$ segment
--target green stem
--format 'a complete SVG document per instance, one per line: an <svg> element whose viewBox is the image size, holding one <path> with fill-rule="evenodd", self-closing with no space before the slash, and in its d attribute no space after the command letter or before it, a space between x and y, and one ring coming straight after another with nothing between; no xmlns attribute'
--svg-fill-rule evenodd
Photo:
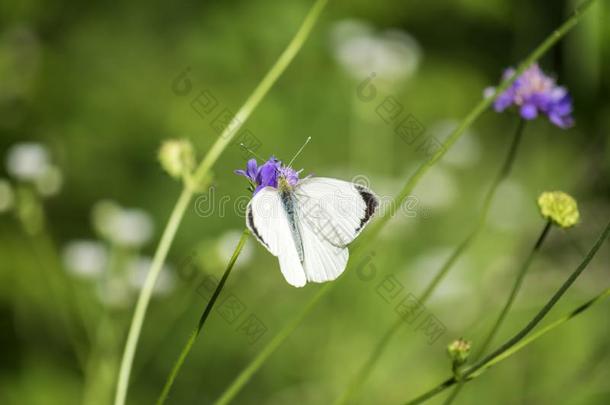
<svg viewBox="0 0 610 405"><path fill-rule="evenodd" d="M123 405L125 402L129 380L135 352L141 331L148 305L150 301L156 281L161 270L182 218L190 202L192 196L192 192L189 188L184 188L172 212L162 235L160 242L154 255L152 264L137 301L127 339L121 363L118 379L115 400L115 405Z"/></svg>
<svg viewBox="0 0 610 405"><path fill-rule="evenodd" d="M487 193L480 211L480 215L474 228L457 247L440 269L421 295L419 301L423 306L461 255L471 244L483 228L488 216L493 199L500 184L509 174L514 163L525 125L525 120L520 119L504 162L499 172ZM347 403L364 384L379 358L383 352L386 345L403 324L403 320L399 318L395 322L388 330L378 342L360 371L348 386L344 392L336 402L337 405Z"/></svg>
<svg viewBox="0 0 610 405"><path fill-rule="evenodd" d="M526 326L492 353L483 358L472 366L466 368L462 373L462 377L466 382L476 377L492 365L497 363L499 358L506 358L524 346L522 342L526 337L544 318L562 296L580 275L588 265L610 234L610 221L594 245L580 264L543 307ZM455 377L451 377L432 389L410 401L404 403L407 405L419 404L445 390L458 382ZM578 308L572 312L570 317L577 315L599 300L609 294L605 290L604 293ZM566 319L558 323L560 324L568 320Z"/></svg>
<svg viewBox="0 0 610 405"><path fill-rule="evenodd" d="M491 206L499 186L503 180L507 178L513 166L525 126L525 120L520 119L517 126L516 130L507 155L503 164L495 180L492 184L485 197L480 212L481 213L474 228L455 250L436 275L421 295L420 302L425 303L432 294L461 255L471 244L475 240L487 221Z"/></svg>
<svg viewBox="0 0 610 405"><path fill-rule="evenodd" d="M476 357L486 352L489 346L492 342L510 309L522 285L523 280L534 258L541 247L550 230L552 223L551 221L547 221L537 241L518 273L517 277L507 300L494 325L480 347L479 353Z"/></svg>
<svg viewBox="0 0 610 405"><path fill-rule="evenodd" d="M552 322L528 336L500 355L497 356L488 362L476 372L471 375L471 378L477 377L492 366L516 353L526 346L562 324L579 315L597 303L610 296L610 288L607 288L595 297L581 305L562 317Z"/></svg>
<svg viewBox="0 0 610 405"><path fill-rule="evenodd" d="M176 362L164 386L161 394L157 401L157 405L161 405L165 403L174 382L186 358L190 352L206 321L230 274L239 255L249 236L249 231L245 229L230 259L218 285L217 285L213 294L210 300L207 304L201 316L197 326L192 332L188 340Z"/></svg>
<svg viewBox="0 0 610 405"><path fill-rule="evenodd" d="M159 244L155 253L151 267L137 301L129 331L121 363L114 404L119 405L125 404L130 374L137 345L147 309L153 289L183 216L194 193L194 186L186 185L181 193L164 230ZM271 69L255 89L235 116L235 125L228 126L219 137L196 169L193 183L196 184L209 178L209 172L221 154L230 143L236 133L295 57L309 35L327 0L317 0L292 40Z"/></svg>
<svg viewBox="0 0 610 405"><path fill-rule="evenodd" d="M523 280L533 260L546 238L552 226L552 223L549 219L546 223L540 235L525 261L524 262L519 270L511 291L508 298L495 323L484 340L476 355L475 359L486 352L489 346L498 332L500 327L504 321L522 285ZM454 390L444 403L446 405L450 405L460 393L464 384L464 379L460 379L458 386Z"/></svg>
<svg viewBox="0 0 610 405"><path fill-rule="evenodd" d="M313 308L328 291L333 284L326 284L318 290L318 291L302 311L276 335L272 339L246 368L241 372L228 389L226 389L219 399L213 404L218 405L226 405L238 394L241 389L249 380L253 375L262 365L281 345L288 336L294 331Z"/></svg>
<svg viewBox="0 0 610 405"><path fill-rule="evenodd" d="M427 161L421 164L416 171L408 180L401 191L393 200L388 211L365 231L353 245L352 264L358 256L363 247L369 246L369 241L378 234L387 222L408 197L421 178L445 153L461 136L468 127L489 107L494 100L516 80L528 67L542 56L554 45L572 28L578 23L581 15L595 0L585 0L574 12L572 16L542 42L518 67L513 75L498 86L493 97L483 98L443 143L442 147ZM322 287L316 295L297 316L296 320L289 322L272 340L245 368L226 389L221 398L232 398L238 392L265 361L297 327L319 300L320 296L326 294L335 283Z"/></svg>

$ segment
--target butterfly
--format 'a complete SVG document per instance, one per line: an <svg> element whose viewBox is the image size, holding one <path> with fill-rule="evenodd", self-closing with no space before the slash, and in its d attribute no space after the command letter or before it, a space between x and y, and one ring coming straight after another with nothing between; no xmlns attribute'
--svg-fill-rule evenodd
<svg viewBox="0 0 610 405"><path fill-rule="evenodd" d="M348 245L358 236L373 217L379 207L379 200L371 190L359 184L331 178L309 176L299 180L299 173L291 169L291 164L305 145L303 146L287 166L273 157L258 167L255 159L248 160L247 169L235 172L250 179L254 195L246 209L246 225L258 241L273 255L278 257L281 272L288 283L296 287L302 287L308 282L320 283L336 279L345 270L349 256Z"/></svg>

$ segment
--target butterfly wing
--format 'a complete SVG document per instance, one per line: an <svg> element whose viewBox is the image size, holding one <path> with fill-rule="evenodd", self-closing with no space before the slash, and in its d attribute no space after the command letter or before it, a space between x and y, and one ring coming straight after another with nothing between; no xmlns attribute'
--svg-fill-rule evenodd
<svg viewBox="0 0 610 405"><path fill-rule="evenodd" d="M304 269L299 256L292 233L289 221L284 208L279 191L271 187L265 187L256 194L249 203L246 210L246 222L249 229L259 242L272 254L278 257L282 274L288 283L296 287L301 287L305 285L307 280Z"/></svg>
<svg viewBox="0 0 610 405"><path fill-rule="evenodd" d="M322 237L315 232L314 228L308 226L300 221L301 228L301 237L303 246L304 258L302 265L306 276L307 281L319 283L334 280L345 270L347 263L349 254L347 248L333 245L330 241Z"/></svg>
<svg viewBox="0 0 610 405"><path fill-rule="evenodd" d="M303 227L309 228L319 238L324 239L336 247L345 247L355 239L368 223L376 211L379 205L379 199L369 190L363 186L353 183L330 178L314 177L302 180L295 188L294 192Z"/></svg>

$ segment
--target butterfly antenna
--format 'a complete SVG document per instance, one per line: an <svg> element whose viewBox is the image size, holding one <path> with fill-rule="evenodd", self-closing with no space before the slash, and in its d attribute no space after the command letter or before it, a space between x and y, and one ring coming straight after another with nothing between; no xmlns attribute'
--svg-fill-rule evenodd
<svg viewBox="0 0 610 405"><path fill-rule="evenodd" d="M300 154L310 141L311 140L311 136L309 136L304 143L299 149L291 160L288 164L287 166L291 168L292 164L295 160Z"/></svg>
<svg viewBox="0 0 610 405"><path fill-rule="evenodd" d="M266 160L262 158L252 150L242 143L240 143L240 147L242 148L251 154L251 155L264 162Z"/></svg>

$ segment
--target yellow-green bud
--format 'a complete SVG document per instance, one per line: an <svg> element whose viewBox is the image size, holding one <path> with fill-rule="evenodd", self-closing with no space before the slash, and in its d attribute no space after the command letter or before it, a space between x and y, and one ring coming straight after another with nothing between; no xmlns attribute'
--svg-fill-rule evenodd
<svg viewBox="0 0 610 405"><path fill-rule="evenodd" d="M191 173L195 165L195 158L194 149L190 141L183 139L171 139L164 142L161 146L159 152L159 160L164 170L173 177L180 178Z"/></svg>
<svg viewBox="0 0 610 405"><path fill-rule="evenodd" d="M464 363L467 359L470 353L471 346L471 342L465 340L461 338L450 343L447 347L447 351L454 364L460 365Z"/></svg>
<svg viewBox="0 0 610 405"><path fill-rule="evenodd" d="M551 221L558 226L564 228L568 228L573 226L579 222L579 213L576 200L566 193L559 191L554 191L552 192L543 192L538 199L538 204L543 217Z"/></svg>

